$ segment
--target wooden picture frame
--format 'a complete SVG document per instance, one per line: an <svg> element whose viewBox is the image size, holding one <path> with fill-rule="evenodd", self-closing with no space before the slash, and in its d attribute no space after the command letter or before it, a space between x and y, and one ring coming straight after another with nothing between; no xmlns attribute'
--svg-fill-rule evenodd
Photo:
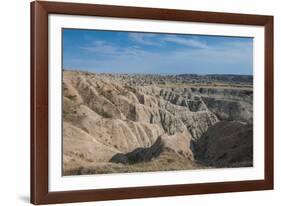
<svg viewBox="0 0 281 206"><path fill-rule="evenodd" d="M271 16L240 14L193 11L162 9L113 6L85 4L36 1L31 3L31 177L31 203L36 204L44 204L107 200L137 198L170 196L214 193L231 192L273 189L273 91L273 17ZM264 180L254 180L208 183L172 185L125 188L82 190L51 192L48 189L48 182L49 178L48 165L48 121L49 101L48 92L49 88L48 75L48 15L57 14L109 17L157 20L182 21L242 25L250 25L263 26L265 29L265 42L264 59L265 77L264 81L265 89L265 117L264 121L265 127L264 140L265 144L264 149Z"/></svg>

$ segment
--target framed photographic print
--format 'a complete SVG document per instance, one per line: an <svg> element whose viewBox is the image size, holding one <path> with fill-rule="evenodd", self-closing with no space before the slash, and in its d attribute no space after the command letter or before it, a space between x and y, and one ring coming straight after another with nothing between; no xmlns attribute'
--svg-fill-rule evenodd
<svg viewBox="0 0 281 206"><path fill-rule="evenodd" d="M35 204L44 204L104 200L244 191L273 189L273 17L269 16L162 9L35 1L31 3L31 202Z"/></svg>

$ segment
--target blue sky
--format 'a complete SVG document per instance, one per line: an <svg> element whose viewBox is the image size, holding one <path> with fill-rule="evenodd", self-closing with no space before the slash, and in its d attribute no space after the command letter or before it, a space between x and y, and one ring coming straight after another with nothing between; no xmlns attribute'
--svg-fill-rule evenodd
<svg viewBox="0 0 281 206"><path fill-rule="evenodd" d="M168 34L133 32L106 31L92 30L64 29L62 34L63 36L63 69L69 69L95 72L118 73L147 73L170 74L181 74L185 73L202 74L253 74L253 38L248 38L213 36L194 35L178 34Z"/></svg>

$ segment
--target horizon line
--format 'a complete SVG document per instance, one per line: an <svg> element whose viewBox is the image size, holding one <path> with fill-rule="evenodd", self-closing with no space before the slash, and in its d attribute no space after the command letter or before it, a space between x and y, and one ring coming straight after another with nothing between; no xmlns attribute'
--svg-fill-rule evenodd
<svg viewBox="0 0 281 206"><path fill-rule="evenodd" d="M161 76L168 75L176 75L174 76L183 75L197 75L201 76L216 75L222 75L245 76L253 76L253 74L242 74L224 73L136 73L130 72L132 73L127 73L109 72L96 72L87 70L70 68L62 68L62 71L71 71L82 72L86 72L96 74L113 74L126 75L130 74L135 75L157 75Z"/></svg>

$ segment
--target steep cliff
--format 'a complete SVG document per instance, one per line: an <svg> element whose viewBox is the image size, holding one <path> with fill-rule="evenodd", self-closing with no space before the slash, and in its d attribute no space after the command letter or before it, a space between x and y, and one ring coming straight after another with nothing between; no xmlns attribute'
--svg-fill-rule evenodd
<svg viewBox="0 0 281 206"><path fill-rule="evenodd" d="M63 71L63 160L64 174L76 174L117 172L124 172L126 167L129 171L147 171L174 169L188 169L205 167L195 162L202 161L209 154L204 146L213 129L223 120L244 122L243 124L252 124L252 91L226 88L221 89L210 89L192 87L176 88L154 84L138 86L140 85L130 83L131 78L125 76L120 79L114 79L114 75L108 75L71 71ZM151 165L150 161L159 166L146 169L146 165ZM163 164L171 156L173 164ZM211 135L214 143L218 137ZM195 150L191 144L198 144ZM144 164L143 169L136 164Z"/></svg>

